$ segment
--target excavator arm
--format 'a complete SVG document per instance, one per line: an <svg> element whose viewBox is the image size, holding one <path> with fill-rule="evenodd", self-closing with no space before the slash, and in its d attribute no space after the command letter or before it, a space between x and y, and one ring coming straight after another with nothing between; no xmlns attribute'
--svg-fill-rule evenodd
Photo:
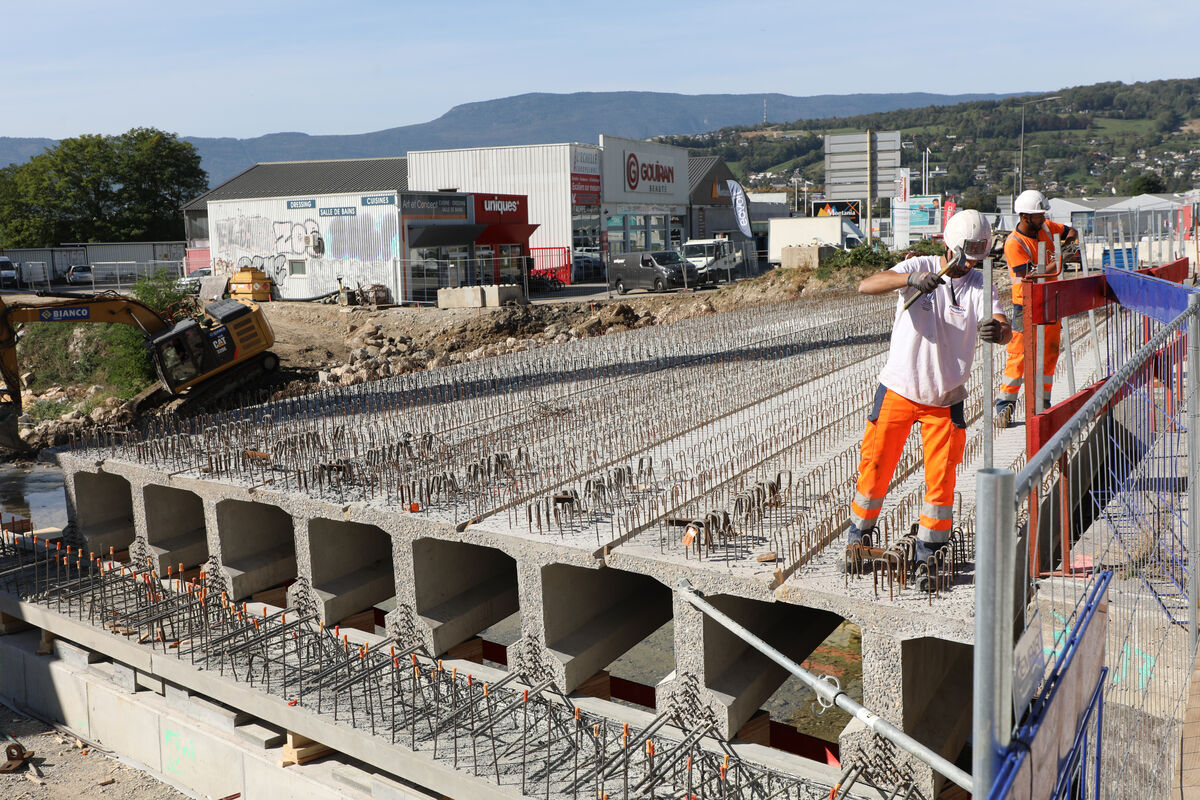
<svg viewBox="0 0 1200 800"><path fill-rule="evenodd" d="M0 396L0 447L15 450L27 449L18 432L18 420L22 413L20 374L16 350L17 338L15 325L25 322L93 322L127 324L139 328L147 337L151 337L170 326L158 312L137 300L110 292L90 295L48 295L39 302L6 303L0 298L0 375L5 386Z"/></svg>

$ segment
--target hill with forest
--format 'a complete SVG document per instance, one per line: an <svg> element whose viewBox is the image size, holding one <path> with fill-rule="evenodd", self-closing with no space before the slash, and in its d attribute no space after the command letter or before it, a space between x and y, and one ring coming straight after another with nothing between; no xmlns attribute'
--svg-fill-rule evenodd
<svg viewBox="0 0 1200 800"><path fill-rule="evenodd" d="M779 94L726 94L692 95L652 92L582 92L565 94L533 93L455 106L434 121L362 134L313 136L303 133L276 133L247 139L190 137L183 132L182 138L196 146L212 187L256 163L272 161L402 156L410 150L566 142L597 142L599 134L639 139L666 134L695 134L735 125L750 125L764 118L764 102L769 119L805 119L866 114L904 108L956 104L966 100L1000 99L1006 95L992 94L945 95L919 92L908 93L795 96ZM53 139L0 137L0 167L13 163L19 164L57 143Z"/></svg>
<svg viewBox="0 0 1200 800"><path fill-rule="evenodd" d="M1024 188L1037 188L1056 195L1132 194L1143 191L1178 192L1200 185L1200 78L1130 83L1115 82L1068 88L1050 93L810 120L728 127L702 135L659 137L664 141L690 148L694 154L719 155L752 186L780 186L807 179L819 190L824 178L824 134L900 130L903 139L902 164L912 169L914 191L920 190L922 156L927 148L931 175L928 191L961 195L969 207L994 208L994 196L1018 192L1016 177L1021 148L1022 108L1024 112Z"/></svg>

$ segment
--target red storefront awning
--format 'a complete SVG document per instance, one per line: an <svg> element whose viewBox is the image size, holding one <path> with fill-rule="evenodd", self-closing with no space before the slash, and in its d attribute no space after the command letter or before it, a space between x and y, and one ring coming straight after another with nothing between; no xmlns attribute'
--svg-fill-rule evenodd
<svg viewBox="0 0 1200 800"><path fill-rule="evenodd" d="M530 236L539 226L538 224L516 223L496 223L488 225L484 231L476 238L475 244L479 245L518 244L527 244Z"/></svg>

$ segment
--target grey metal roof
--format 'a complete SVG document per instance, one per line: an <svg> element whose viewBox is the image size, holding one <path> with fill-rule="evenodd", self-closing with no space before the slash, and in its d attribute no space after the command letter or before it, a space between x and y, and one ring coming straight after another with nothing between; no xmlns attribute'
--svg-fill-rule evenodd
<svg viewBox="0 0 1200 800"><path fill-rule="evenodd" d="M688 169L689 191L694 191L700 183L720 159L718 156L689 156L688 161Z"/></svg>
<svg viewBox="0 0 1200 800"><path fill-rule="evenodd" d="M361 192L407 191L407 159L403 157L276 162L262 162L251 167L184 205L182 210L204 210L208 201L304 195L316 195Z"/></svg>

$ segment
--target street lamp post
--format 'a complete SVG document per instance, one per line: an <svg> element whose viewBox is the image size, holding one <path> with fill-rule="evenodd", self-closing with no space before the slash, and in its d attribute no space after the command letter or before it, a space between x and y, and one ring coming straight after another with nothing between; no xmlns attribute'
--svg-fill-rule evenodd
<svg viewBox="0 0 1200 800"><path fill-rule="evenodd" d="M1025 122L1025 106L1061 99L1061 96L1050 96L1052 97L1040 98L1021 103L1021 124L1019 154L1017 194L1023 190L1023 146Z"/></svg>

